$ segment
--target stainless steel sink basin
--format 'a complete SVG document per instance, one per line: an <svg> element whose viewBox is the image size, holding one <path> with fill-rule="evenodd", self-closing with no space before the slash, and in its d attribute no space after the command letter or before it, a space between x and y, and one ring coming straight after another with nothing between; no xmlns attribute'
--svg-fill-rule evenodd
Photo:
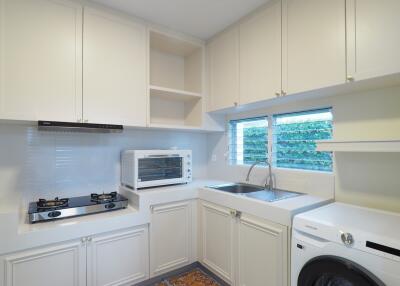
<svg viewBox="0 0 400 286"><path fill-rule="evenodd" d="M241 183L235 183L231 184L227 184L214 186L210 186L210 188L227 192L233 193L242 194L260 191L265 190L265 188L261 186L254 185Z"/></svg>
<svg viewBox="0 0 400 286"><path fill-rule="evenodd" d="M302 195L301 193L294 192L277 189L269 190L264 187L260 186L242 183L234 183L232 184L228 184L213 186L209 186L209 188L226 192L243 195L247 197L269 202L272 202L294 197Z"/></svg>

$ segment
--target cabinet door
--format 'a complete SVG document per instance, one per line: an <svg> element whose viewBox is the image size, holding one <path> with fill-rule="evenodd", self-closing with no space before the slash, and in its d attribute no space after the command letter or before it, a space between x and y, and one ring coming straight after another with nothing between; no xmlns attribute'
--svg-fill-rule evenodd
<svg viewBox="0 0 400 286"><path fill-rule="evenodd" d="M283 88L285 92L289 94L307 91L345 83L346 79L345 36L345 0L283 0Z"/></svg>
<svg viewBox="0 0 400 286"><path fill-rule="evenodd" d="M132 285L141 281L148 279L148 228L145 226L129 230L116 232L111 234L98 236L89 241L87 249L88 261L88 271L87 276L88 282L88 286Z"/></svg>
<svg viewBox="0 0 400 286"><path fill-rule="evenodd" d="M232 254L234 221L230 213L230 210L221 206L214 205L206 202L200 202L201 218L201 253L200 255L202 264L207 267L217 275L223 279L229 284L233 284L233 259Z"/></svg>
<svg viewBox="0 0 400 286"><path fill-rule="evenodd" d="M235 106L239 101L239 29L236 27L219 35L210 42L207 48L208 52L208 60L210 92L210 110L216 110Z"/></svg>
<svg viewBox="0 0 400 286"><path fill-rule="evenodd" d="M146 80L146 30L144 26L119 17L89 8L85 8L84 18L83 57L83 119L90 122L122 124L133 126L146 126L147 99Z"/></svg>
<svg viewBox="0 0 400 286"><path fill-rule="evenodd" d="M372 0L347 0L347 17L348 69L348 76L358 80L400 72L400 35L399 31L400 23L399 10L400 12L400 1L396 0L384 0L380 1Z"/></svg>
<svg viewBox="0 0 400 286"><path fill-rule="evenodd" d="M187 202L183 202L157 206L152 207L152 213L150 227L150 275L153 277L191 263L192 233L192 227L191 202L185 201Z"/></svg>
<svg viewBox="0 0 400 286"><path fill-rule="evenodd" d="M287 277L288 273L287 266L288 245L287 228L281 225L247 215L243 215L238 222L238 269L237 273L239 286L251 285L254 286L284 286L288 285Z"/></svg>
<svg viewBox="0 0 400 286"><path fill-rule="evenodd" d="M64 286L82 286L86 285L86 246L79 241L67 243L61 245L46 247L34 250L22 252L1 257L0 277L5 277L0 281L0 285L9 286Z"/></svg>
<svg viewBox="0 0 400 286"><path fill-rule="evenodd" d="M267 6L240 24L240 104L244 104L272 98L281 92L281 1L273 0Z"/></svg>
<svg viewBox="0 0 400 286"><path fill-rule="evenodd" d="M74 121L81 118L82 82L82 11L81 5L65 0L0 0L0 118L4 119Z"/></svg>

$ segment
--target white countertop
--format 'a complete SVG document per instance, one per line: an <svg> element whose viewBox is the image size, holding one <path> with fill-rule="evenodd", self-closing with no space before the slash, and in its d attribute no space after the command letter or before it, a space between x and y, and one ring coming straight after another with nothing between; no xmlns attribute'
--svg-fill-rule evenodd
<svg viewBox="0 0 400 286"><path fill-rule="evenodd" d="M267 219L286 226L291 226L293 216L298 213L309 210L322 205L332 202L334 198L326 198L304 194L299 196L285 199L273 202L267 202L239 195L213 189L206 187L216 185L230 183L230 182L210 180L197 180L190 184L177 186L170 186L158 188L142 190L130 190L125 188L121 188L121 192L127 196L144 210L150 212L150 205L164 204L175 201L181 201L191 199L200 199L254 215L263 218Z"/></svg>
<svg viewBox="0 0 400 286"><path fill-rule="evenodd" d="M129 198L129 207L125 209L109 212L42 223L28 224L27 219L26 208L20 207L0 208L0 224L1 228L0 245L0 255L17 251L80 238L107 232L146 224L150 223L150 206L160 204L193 199L200 199L221 205L267 219L291 227L292 217L297 213L317 207L332 201L332 199L305 195L269 203L238 195L207 188L206 186L221 184L228 182L206 180L196 180L189 184L160 187L137 191L121 187L120 192Z"/></svg>

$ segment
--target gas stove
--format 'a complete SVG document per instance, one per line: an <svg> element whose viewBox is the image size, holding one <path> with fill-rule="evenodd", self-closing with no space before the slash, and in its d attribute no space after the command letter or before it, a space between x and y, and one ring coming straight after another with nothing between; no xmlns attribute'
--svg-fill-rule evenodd
<svg viewBox="0 0 400 286"><path fill-rule="evenodd" d="M52 200L39 199L37 202L31 202L29 205L29 209L28 214L30 223L34 223L38 222L85 215L116 210L126 208L128 204L128 200L121 195L115 192L110 193L92 194L90 196L86 196L67 198L56 198Z"/></svg>

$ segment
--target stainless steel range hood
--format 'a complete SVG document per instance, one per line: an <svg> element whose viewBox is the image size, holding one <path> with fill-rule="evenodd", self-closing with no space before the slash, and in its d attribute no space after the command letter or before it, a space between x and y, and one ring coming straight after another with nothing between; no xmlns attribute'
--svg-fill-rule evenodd
<svg viewBox="0 0 400 286"><path fill-rule="evenodd" d="M84 123L63 122L53 121L38 121L38 129L45 131L54 131L73 132L77 132L100 133L119 133L123 131L123 126L121 125L102 124Z"/></svg>

